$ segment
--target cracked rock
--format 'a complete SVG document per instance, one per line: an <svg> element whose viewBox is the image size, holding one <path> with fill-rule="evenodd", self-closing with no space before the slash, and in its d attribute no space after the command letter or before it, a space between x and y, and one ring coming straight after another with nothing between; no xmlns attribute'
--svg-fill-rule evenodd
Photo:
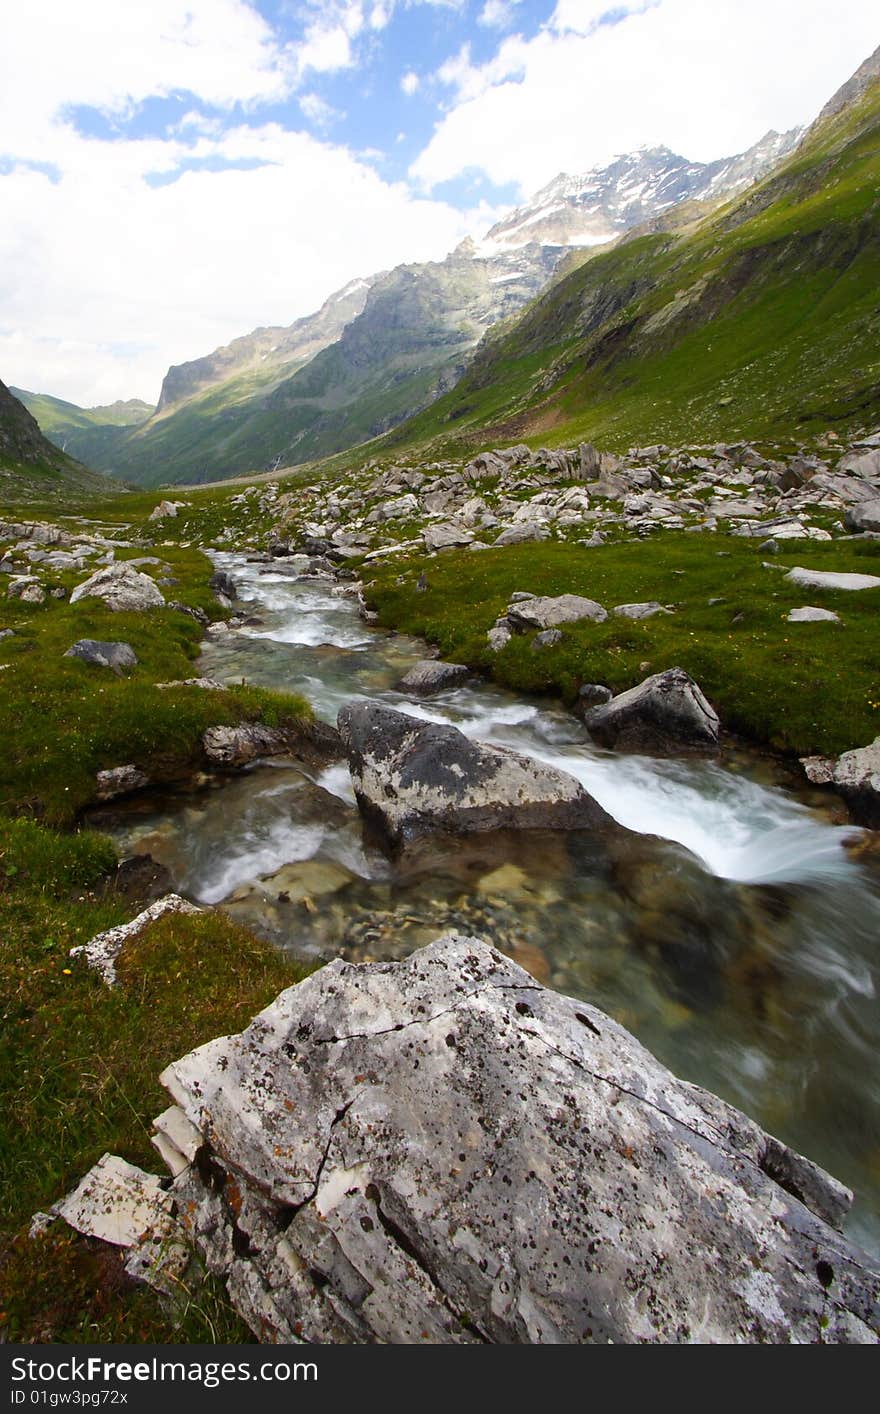
<svg viewBox="0 0 880 1414"><path fill-rule="evenodd" d="M172 1193L186 1230L210 1268L225 1278L234 1304L261 1340L331 1343L877 1343L879 1278L868 1258L836 1230L852 1197L845 1188L722 1100L675 1077L619 1025L592 1006L547 990L484 941L450 932L402 962L355 966L338 960L282 994L239 1035L217 1039L173 1063L161 1077L178 1110L160 1117L163 1133L176 1132L193 1159L182 1168L175 1158Z"/></svg>

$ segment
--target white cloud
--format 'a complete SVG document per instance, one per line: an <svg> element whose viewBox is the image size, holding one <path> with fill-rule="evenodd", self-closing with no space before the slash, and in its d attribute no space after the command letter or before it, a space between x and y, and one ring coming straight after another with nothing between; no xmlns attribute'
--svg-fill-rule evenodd
<svg viewBox="0 0 880 1414"><path fill-rule="evenodd" d="M487 0L478 17L478 22L482 27L503 29L511 27L516 15L516 8L522 0Z"/></svg>
<svg viewBox="0 0 880 1414"><path fill-rule="evenodd" d="M309 92L302 95L298 98L298 104L304 116L318 128L323 131L330 127L332 123L341 119L344 115L327 102L318 94Z"/></svg>
<svg viewBox="0 0 880 1414"><path fill-rule="evenodd" d="M408 96L412 96L418 90L420 82L419 77L414 71L410 70L403 75L400 82L400 86L403 93Z"/></svg>
<svg viewBox="0 0 880 1414"><path fill-rule="evenodd" d="M83 104L121 115L151 95L183 91L212 107L277 101L290 93L303 73L344 59L345 50L317 33L325 18L351 42L365 22L361 4L316 10L302 45L283 47L254 10L239 0L79 0L75 7L32 0L5 17L4 60L11 82L0 87L3 146L16 160L11 173L0 176L0 376L5 382L89 404L133 396L155 399L167 365L199 356L260 324L286 323L317 308L327 295L353 278L411 260L436 259L488 218L414 196L406 184L386 183L362 155L272 123L227 125L218 114L184 107L168 139L102 141L84 136L62 116L62 105ZM186 170L199 162L256 164L249 170ZM299 101L314 120L326 115L319 97L307 91ZM57 180L27 165L45 160L55 165ZM173 180L152 186L156 174Z"/></svg>
<svg viewBox="0 0 880 1414"><path fill-rule="evenodd" d="M782 130L809 119L877 44L876 0L840 0L833 8L824 0L654 0L559 0L551 20L530 40L511 34L486 64L474 64L467 45L439 68L436 77L455 92L448 110L410 172L427 189L478 165L497 183L514 183L528 196L562 170L578 171L640 146L665 144L691 158L705 160L745 149L772 127ZM621 19L599 23L613 12Z"/></svg>

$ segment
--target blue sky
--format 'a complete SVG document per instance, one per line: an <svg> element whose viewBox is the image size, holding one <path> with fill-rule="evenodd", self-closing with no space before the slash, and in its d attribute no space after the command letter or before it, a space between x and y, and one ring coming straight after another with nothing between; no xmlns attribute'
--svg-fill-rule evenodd
<svg viewBox="0 0 880 1414"><path fill-rule="evenodd" d="M502 213L563 171L582 171L643 145L664 145L703 161L743 150L768 131L806 122L880 41L875 0L682 0L408 0L64 0L30 0L5 14L0 83L0 379L88 405L133 395L155 400L167 365L198 356L260 324L288 324L350 280L407 261L440 259L467 234L480 235Z"/></svg>

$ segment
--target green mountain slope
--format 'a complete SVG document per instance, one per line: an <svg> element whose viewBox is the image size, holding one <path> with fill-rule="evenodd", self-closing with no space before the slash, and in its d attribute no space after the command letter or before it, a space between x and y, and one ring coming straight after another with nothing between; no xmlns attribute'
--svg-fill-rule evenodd
<svg viewBox="0 0 880 1414"><path fill-rule="evenodd" d="M518 310L546 284L561 253L558 247L527 246L494 258L479 259L471 242L465 242L442 262L399 267L387 275L356 282L326 302L319 313L285 330L259 330L203 359L169 370L155 415L91 460L93 464L144 486L201 483L278 465L304 462L356 444L392 428L452 386L490 325Z"/></svg>
<svg viewBox="0 0 880 1414"><path fill-rule="evenodd" d="M116 489L102 476L96 475L62 452L43 435L34 417L4 384L0 381L0 504L37 499L65 499L79 492L106 491Z"/></svg>
<svg viewBox="0 0 880 1414"><path fill-rule="evenodd" d="M503 337L486 341L456 389L389 437L387 445L433 442L450 447L515 439L559 445L589 438L613 448L641 441L701 442L741 436L796 436L829 424L846 427L880 420L880 50L828 104L793 156L745 195L683 231L637 234L576 269L535 302Z"/></svg>
<svg viewBox="0 0 880 1414"><path fill-rule="evenodd" d="M111 456L113 450L132 428L145 422L154 412L153 407L138 399L118 401L112 405L84 408L46 394L38 394L12 387L11 392L19 399L36 420L42 433L59 448L70 456L90 466L102 468Z"/></svg>
<svg viewBox="0 0 880 1414"><path fill-rule="evenodd" d="M164 380L157 408L148 419L93 448L90 464L127 480L147 486L208 481L265 466L277 458L284 441L277 419L266 408L273 390L341 336L347 324L361 312L375 277L354 281L328 298L317 312L287 326L261 327L202 358L169 368Z"/></svg>

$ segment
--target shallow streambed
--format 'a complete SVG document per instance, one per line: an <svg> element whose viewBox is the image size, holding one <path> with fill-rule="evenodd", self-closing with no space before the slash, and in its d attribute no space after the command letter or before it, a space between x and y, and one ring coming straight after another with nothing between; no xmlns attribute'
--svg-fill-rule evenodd
<svg viewBox="0 0 880 1414"><path fill-rule="evenodd" d="M221 555L259 624L206 645L200 669L214 677L302 691L327 721L352 697L372 698L554 763L576 776L611 815L634 831L675 841L696 856L700 866L679 850L658 868L656 854L636 846L611 860L581 835L528 835L424 846L402 871L364 840L346 769L338 765L310 776L287 761L268 762L196 793L136 798L100 818L125 851L149 852L168 867L178 888L205 903L218 904L296 955L364 960L402 956L451 925L487 936L540 979L612 1013L678 1073L725 1096L858 1190L851 1231L868 1246L880 1251L880 1120L876 1061L880 1032L876 995L880 902L878 876L843 847L853 834L795 793L787 773L773 760L728 752L723 764L618 756L596 749L571 715L476 682L423 702L393 690L408 665L425 654L424 644L364 626L353 603L320 582L290 579L263 566Z"/></svg>

